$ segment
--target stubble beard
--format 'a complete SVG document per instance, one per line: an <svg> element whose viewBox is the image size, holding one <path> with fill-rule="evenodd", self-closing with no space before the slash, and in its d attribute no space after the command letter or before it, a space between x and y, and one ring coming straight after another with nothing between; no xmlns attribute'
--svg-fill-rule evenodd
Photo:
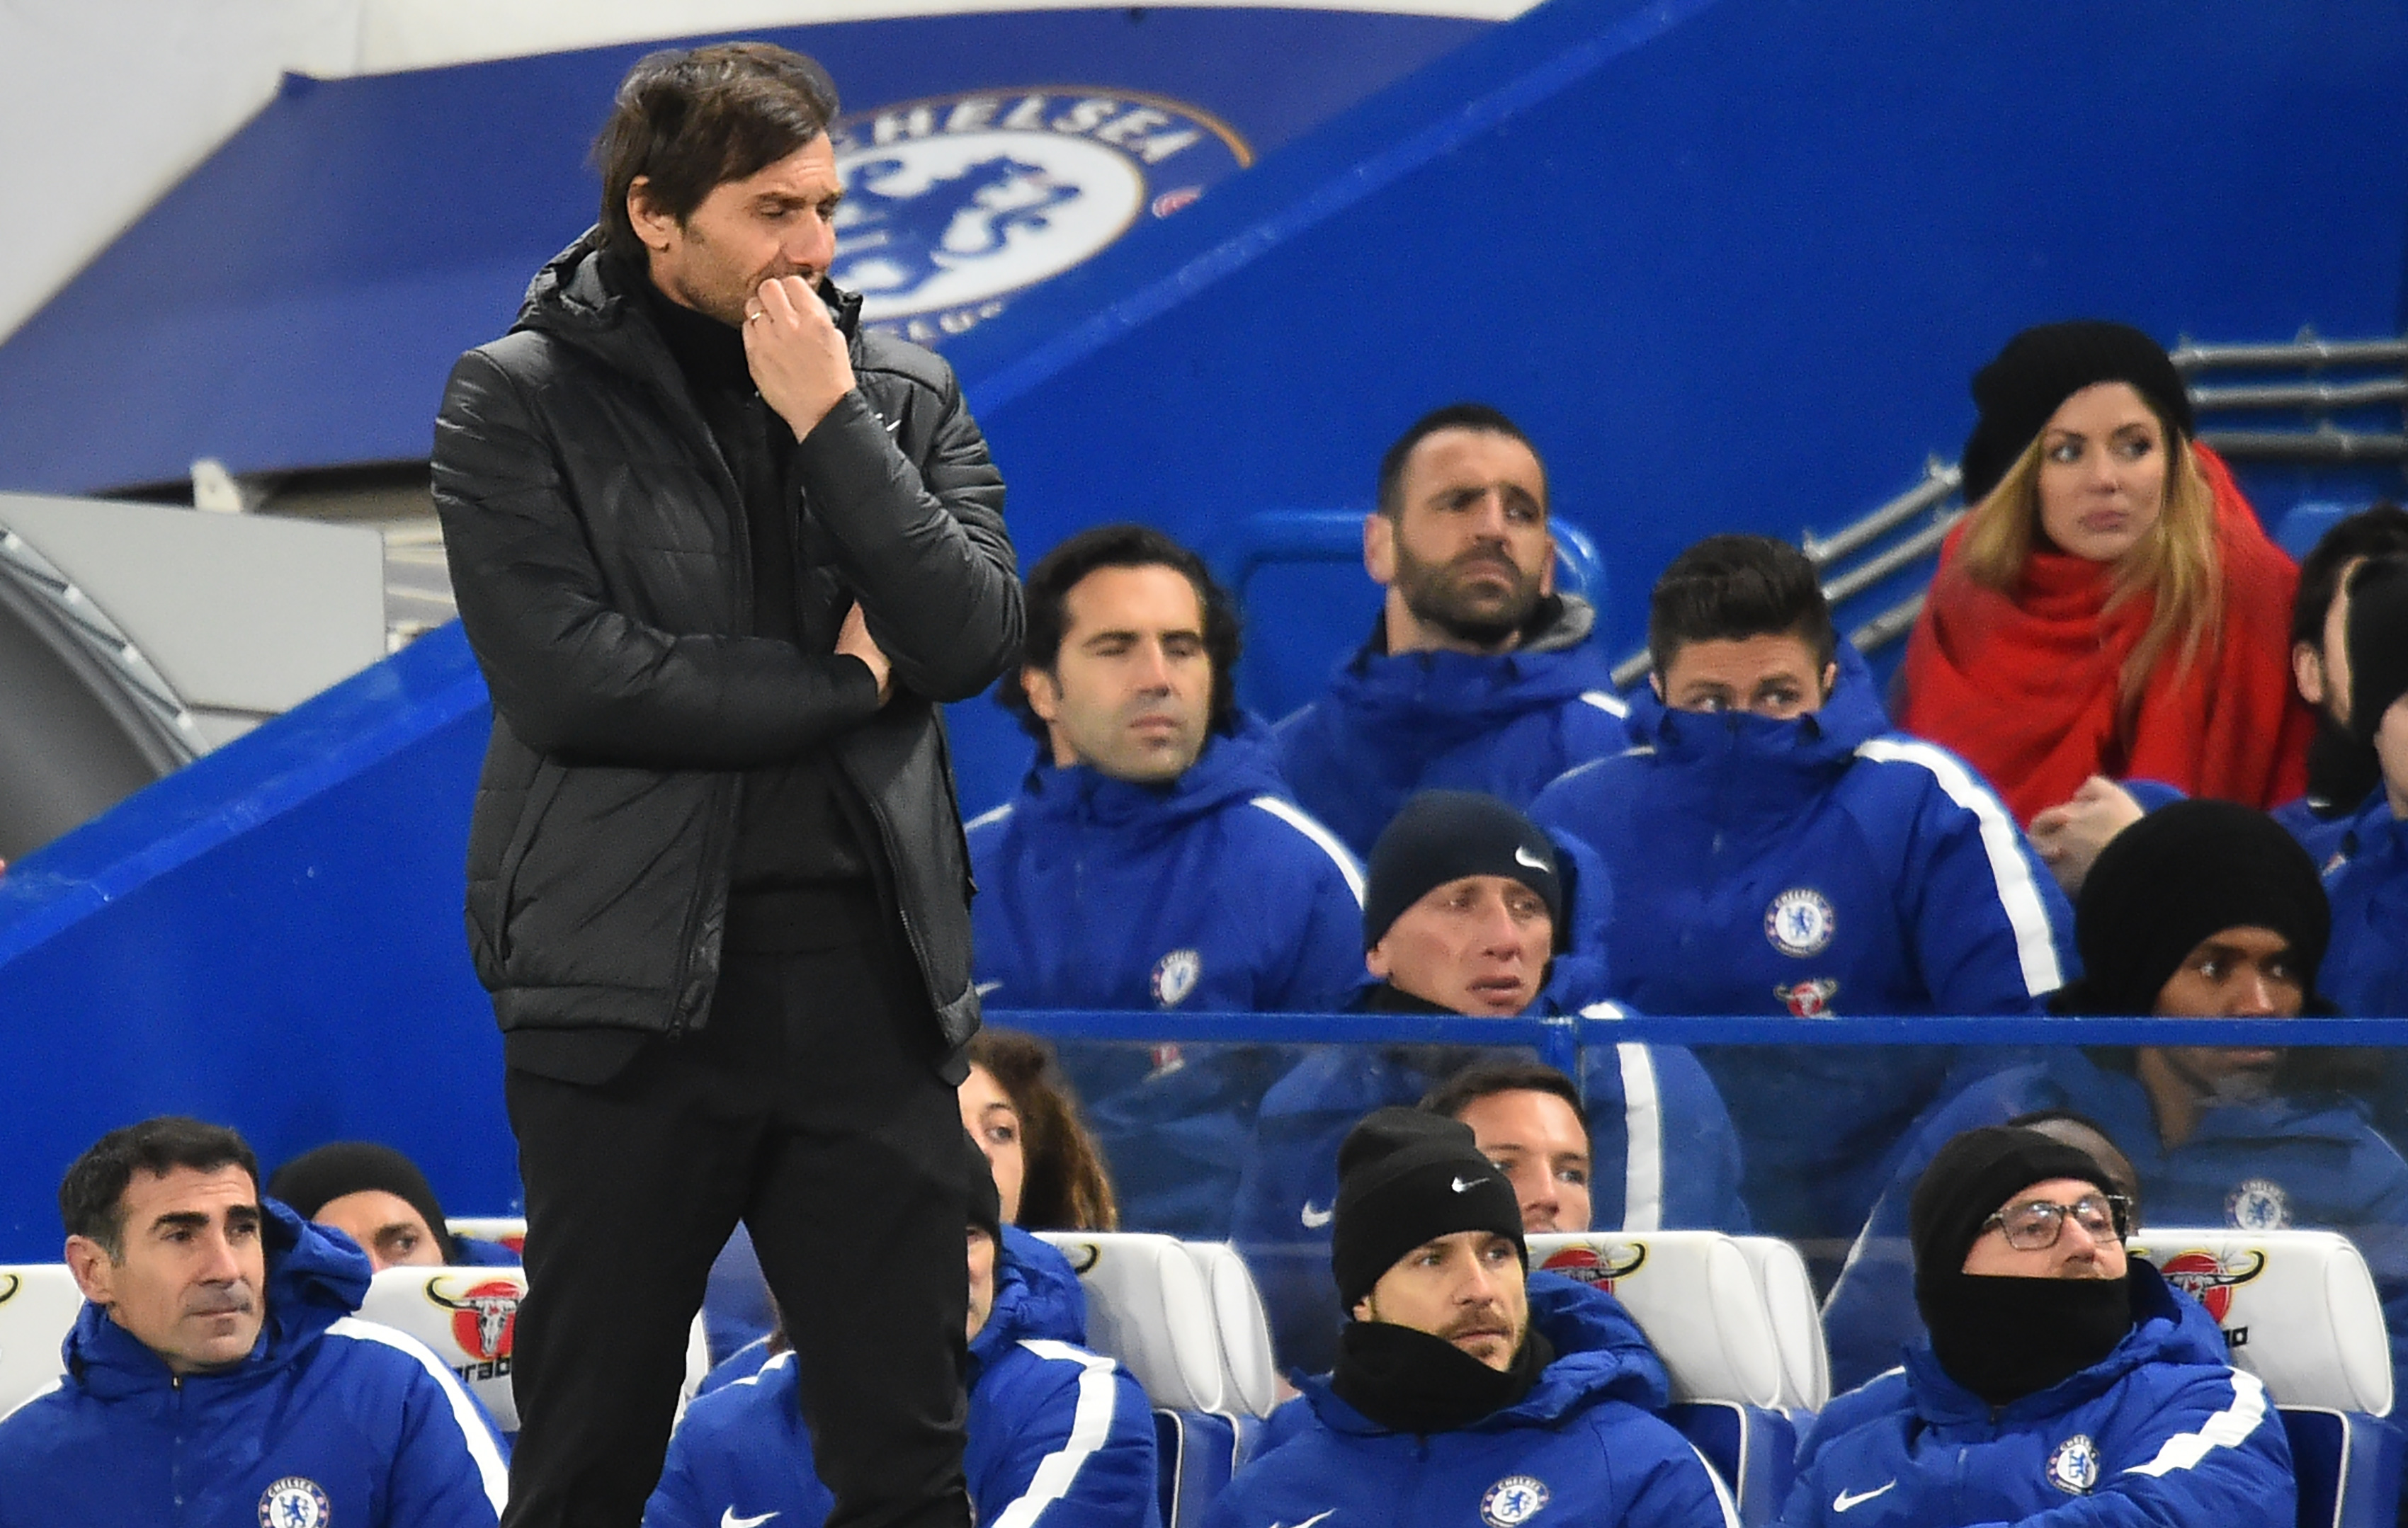
<svg viewBox="0 0 2408 1528"><path fill-rule="evenodd" d="M1470 646L1492 650L1502 648L1526 627L1541 600L1541 579L1513 566L1512 586L1501 596L1469 590L1462 572L1468 565L1512 566L1510 560L1488 554L1467 554L1443 564L1424 564L1398 544L1396 552L1396 587L1413 619Z"/></svg>

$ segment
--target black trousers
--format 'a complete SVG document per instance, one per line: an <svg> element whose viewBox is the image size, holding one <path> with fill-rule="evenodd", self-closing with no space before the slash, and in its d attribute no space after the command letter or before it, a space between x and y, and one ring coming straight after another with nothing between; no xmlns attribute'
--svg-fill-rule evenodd
<svg viewBox="0 0 2408 1528"><path fill-rule="evenodd" d="M968 1152L922 981L901 940L864 909L858 944L803 951L726 954L709 1024L697 1034L652 1042L610 1081L585 1087L512 1068L506 1088L526 1197L528 1292L515 1327L513 1386L523 1426L514 1451L506 1528L637 1528L661 1469L695 1314L712 1261L739 1218L745 1222L796 1349L818 1474L836 1497L830 1528L967 1528L972 1520L962 1470Z"/></svg>

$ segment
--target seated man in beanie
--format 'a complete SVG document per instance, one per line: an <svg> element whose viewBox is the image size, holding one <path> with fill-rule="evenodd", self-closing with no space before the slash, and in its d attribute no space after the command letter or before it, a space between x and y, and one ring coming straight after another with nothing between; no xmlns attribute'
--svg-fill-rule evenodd
<svg viewBox="0 0 2408 1528"><path fill-rule="evenodd" d="M1817 1016L2034 1014L2060 982L2070 909L1993 790L1953 753L1893 729L1860 656L1840 642L1814 565L1796 548L1765 536L1717 535L1688 548L1664 571L1650 598L1651 686L1631 696L1628 749L1562 776L1530 808L1542 827L1594 846L1618 890L1605 942L1612 997L1648 1014ZM1840 1237L1852 1234L1879 1188L1888 1150L1922 1111L1973 1075L1951 1046L1756 1046L1708 1047L1699 1057L1742 1127L1749 1202L1759 1224L1789 1237Z"/></svg>
<svg viewBox="0 0 2408 1528"><path fill-rule="evenodd" d="M986 1524L1056 1523L1101 1528L1159 1528L1155 1439L1151 1410L1134 1378L1108 1358L1084 1349L1084 1293L1066 1260L1055 1250L1002 1221L1000 1194L975 1143L964 1138L975 1160L968 1235L969 1386L965 1471L976 1521ZM725 1528L729 1522L818 1528L835 1503L814 1471L810 1436L803 1421L796 1355L784 1344L782 1323L769 1342L775 1353L754 1373L695 1399L670 1440L663 1475L644 1511L644 1528Z"/></svg>
<svg viewBox="0 0 2408 1528"><path fill-rule="evenodd" d="M2365 1252L2386 1303L2397 1363L2408 1357L2408 1164L2367 1123L2363 1106L2342 1092L2351 1054L2254 1046L2057 1049L2042 1061L1983 1079L1940 1107L1904 1149L1899 1173L1873 1210L1825 1308L1834 1384L1853 1384L1896 1364L1899 1346L1920 1335L1908 1292L1904 1238L1913 1184L1943 1143L1961 1132L2042 1109L2076 1111L2102 1128L2128 1159L2157 1224L2338 1229ZM2086 975L2054 1002L2060 1014L2277 1019L2331 1012L2316 986L2329 928L2324 895L2304 850L2267 815L2229 803L2189 800L2160 808L2115 837L2099 858L2077 906L2076 935Z"/></svg>
<svg viewBox="0 0 2408 1528"><path fill-rule="evenodd" d="M1575 951L1570 928L1606 897L1603 877L1570 873L1576 850L1551 839L1520 812L1495 798L1469 793L1427 792L1415 797L1383 834L1369 866L1363 935L1366 966L1377 981L1360 992L1354 1006L1367 1011L1502 1017L1575 1011L1610 1015L1621 1010L1597 1002L1597 964ZM1411 1105L1473 1062L1511 1059L1512 1052L1463 1046L1325 1047L1300 1064L1266 1093L1233 1216L1233 1233L1261 1284L1283 1367L1314 1373L1328 1368L1342 1310L1331 1303L1320 1271L1327 1254L1338 1145L1356 1121L1379 1107ZM1681 1047L1629 1043L1592 1050L1580 1085L1592 1134L1591 1224L1599 1228L1748 1230L1747 1208L1740 1202L1738 1143L1729 1117L1697 1061Z"/></svg>
<svg viewBox="0 0 2408 1528"><path fill-rule="evenodd" d="M2029 1130L1990 1125L1954 1137L1932 1158L1913 1192L1914 1296L1930 1333L1896 1369L1830 1402L1803 1440L1782 1528L1965 1528L1973 1524L2189 1524L2211 1528L2290 1528L2297 1494L2284 1426L2258 1379L2229 1366L2224 1336L2202 1307L2173 1291L2147 1262L2126 1255L2123 1202L2090 1156Z"/></svg>
<svg viewBox="0 0 2408 1528"><path fill-rule="evenodd" d="M1350 1316L1334 1374L1306 1382L1276 1445L1243 1466L1206 1520L1206 1528L1299 1528L1306 1523L1541 1523L1574 1528L1735 1528L1737 1518L1725 1489L1688 1443L1650 1411L1668 1401L1664 1372L1610 1293L1555 1275L1528 1273L1519 1212L1510 1185L1477 1150L1468 1127L1416 1109L1383 1108L1363 1121L1341 1146L1330 1270Z"/></svg>
<svg viewBox="0 0 2408 1528"><path fill-rule="evenodd" d="M235 1131L190 1119L165 1116L108 1133L71 1165L60 1187L65 1263L87 1300L64 1346L65 1376L0 1421L0 1528L40 1528L65 1522L217 1528L315 1524L349 1528L494 1528L508 1495L507 1464L488 1417L443 1363L414 1338L351 1315L368 1290L369 1264L349 1240L323 1233L258 1189L255 1156Z"/></svg>
<svg viewBox="0 0 2408 1528"><path fill-rule="evenodd" d="M452 1234L431 1185L411 1159L391 1147L365 1141L328 1142L285 1163L270 1178L267 1192L312 1222L342 1232L366 1253L375 1272L393 1266L509 1265L520 1260L506 1247Z"/></svg>

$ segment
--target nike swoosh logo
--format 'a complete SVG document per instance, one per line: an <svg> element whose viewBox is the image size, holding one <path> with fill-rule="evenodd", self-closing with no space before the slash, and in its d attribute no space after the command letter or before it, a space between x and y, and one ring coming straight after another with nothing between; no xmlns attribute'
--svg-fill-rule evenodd
<svg viewBox="0 0 2408 1528"><path fill-rule="evenodd" d="M1452 1187L1454 1192L1462 1193L1471 1187L1491 1180L1485 1176L1469 1180L1456 1177L1453 1179Z"/></svg>
<svg viewBox="0 0 2408 1528"><path fill-rule="evenodd" d="M732 1506L724 1510L720 1528L755 1528L781 1514L775 1510L755 1516L738 1518Z"/></svg>
<svg viewBox="0 0 2408 1528"><path fill-rule="evenodd" d="M1832 1510L1836 1513L1844 1513L1856 1507L1882 1495L1893 1489L1898 1482L1894 1479L1878 1488L1859 1493L1842 1490L1832 1501Z"/></svg>
<svg viewBox="0 0 2408 1528"><path fill-rule="evenodd" d="M1334 1217L1334 1206L1317 1210L1309 1200L1301 1207L1300 1218L1302 1225L1309 1229L1317 1229L1329 1225Z"/></svg>
<svg viewBox="0 0 2408 1528"><path fill-rule="evenodd" d="M1327 1509L1311 1518L1293 1525L1293 1528L1312 1528L1333 1514L1334 1509ZM1270 1528L1283 1528L1282 1524L1275 1521Z"/></svg>
<svg viewBox="0 0 2408 1528"><path fill-rule="evenodd" d="M1513 856L1515 863L1527 867L1544 872L1549 869L1544 862L1531 854L1527 849L1517 846Z"/></svg>

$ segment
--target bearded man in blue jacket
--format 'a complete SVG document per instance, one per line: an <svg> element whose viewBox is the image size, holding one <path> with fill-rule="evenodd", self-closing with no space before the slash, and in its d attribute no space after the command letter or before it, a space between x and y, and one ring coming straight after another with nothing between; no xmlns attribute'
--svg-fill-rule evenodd
<svg viewBox="0 0 2408 1528"><path fill-rule="evenodd" d="M1084 1301L1076 1276L1054 1250L1002 1223L996 1184L982 1173L974 1186L968 1234L969 1388L965 1467L977 1522L1032 1528L1160 1528L1154 1422L1143 1392L1126 1370L1084 1348ZM776 1522L818 1528L833 1507L833 1496L814 1474L810 1435L802 1423L795 1354L782 1349L755 1373L695 1399L673 1435L661 1481L645 1509L644 1528L724 1528L727 1522Z"/></svg>
<svg viewBox="0 0 2408 1528"><path fill-rule="evenodd" d="M1930 1333L1896 1369L1829 1403L1800 1446L1799 1475L1781 1519L1782 1528L1952 1528L2028 1522L2069 1528L2147 1523L2286 1528L2296 1521L2296 1489L2284 1425L2259 1380L2229 1366L2223 1335L2204 1309L2124 1250L2124 1204L2089 1155L2029 1130L1993 1125L1956 1136L1936 1155L1915 1187L1912 1210L1915 1302Z"/></svg>
<svg viewBox="0 0 2408 1528"><path fill-rule="evenodd" d="M1631 697L1627 747L1552 784L1531 810L1543 828L1583 839L1602 858L1617 892L1605 946L1612 998L1651 1015L2033 1014L2064 978L2071 910L2001 802L1963 762L1936 746L1891 732L1859 657L1840 644L1813 564L1796 549L1762 536L1715 536L1682 552L1656 585L1650 613L1651 687ZM1978 1060L1943 1046L1861 1048L1702 1047L1700 1056L1742 1131L1748 1200L1759 1226L1799 1239L1852 1235L1881 1185L1885 1158L1914 1118Z"/></svg>
<svg viewBox="0 0 2408 1528"><path fill-rule="evenodd" d="M2326 990L2346 1013L2367 1017L2408 1017L2408 560L2394 559L2365 564L2350 580L2346 632L2351 724L2358 742L2372 754L2380 777L2362 805L2338 826L2324 877L2333 916L2333 941L2326 967ZM2382 1109L2383 1123L2396 1128L2408 1121L2408 1080L2393 1078Z"/></svg>
<svg viewBox="0 0 2408 1528"><path fill-rule="evenodd" d="M1264 729L1237 707L1232 688L1240 638L1236 614L1197 554L1150 527L1114 523L1072 536L1040 561L1026 579L1028 627L1020 665L1000 693L1042 750L1016 798L968 825L972 869L982 892L973 912L975 978L989 1009L1054 1007L1240 1012L1335 1010L1360 982L1361 875L1351 853L1289 797ZM1238 1164L1272 1065L1261 1048L1187 1050L1071 1043L1061 1047L1065 1069L1086 1101L1086 1120L1111 1160L1125 1221L1134 1227L1199 1237L1226 1236Z"/></svg>
<svg viewBox="0 0 2408 1528"><path fill-rule="evenodd" d="M369 1261L346 1238L322 1231L259 1192L256 1158L236 1132L186 1118L161 1117L108 1134L70 1167L60 1189L67 1264L87 1301L64 1346L64 1376L0 1421L0 1528L44 1528L60 1522L177 1524L177 1528L493 1528L507 1500L507 1462L484 1410L436 1355L406 1335L352 1317L370 1283Z"/></svg>
<svg viewBox="0 0 2408 1528"><path fill-rule="evenodd" d="M1330 1270L1350 1318L1334 1374L1308 1381L1275 1432L1279 1441L1242 1468L1206 1519L1206 1528L1265 1528L1317 1522L1548 1524L1569 1528L1737 1528L1729 1496L1700 1455L1653 1410L1668 1400L1663 1370L1611 1294L1553 1275L1530 1273L1514 1192L1477 1149L1469 1127L1417 1109L1383 1108L1365 1119L1342 1144Z"/></svg>
<svg viewBox="0 0 2408 1528"><path fill-rule="evenodd" d="M1504 414L1481 404L1458 403L1425 415L1389 448L1379 467L1377 509L1364 521L1364 565L1386 595L1369 641L1335 674L1329 693L1278 723L1283 770L1300 801L1362 856L1403 803L1418 790L1440 788L1483 792L1522 807L1564 769L1621 749L1624 703L1614 695L1610 663L1595 640L1596 612L1584 599L1554 592L1555 552L1545 469L1526 435Z"/></svg>
<svg viewBox="0 0 2408 1528"><path fill-rule="evenodd" d="M1602 921L1603 876L1575 872L1583 850L1555 841L1505 802L1469 793L1426 792L1414 798L1383 834L1370 864L1360 939L1372 978L1353 1006L1366 1011L1502 1018L1534 1012L1618 1016L1622 1009L1597 1000L1603 977L1577 947L1594 942L1570 931ZM1356 1122L1378 1107L1412 1104L1476 1064L1498 1062L1512 1053L1469 1046L1325 1047L1297 1064L1266 1094L1237 1197L1232 1233L1257 1277L1283 1367L1314 1374L1329 1368L1342 1316L1320 1273L1329 1251L1339 1145ZM1728 1113L1697 1059L1682 1047L1628 1043L1591 1049L1579 1082L1592 1159L1589 1217L1565 1230L1705 1228L1744 1233L1752 1222L1740 1195L1740 1145Z"/></svg>

